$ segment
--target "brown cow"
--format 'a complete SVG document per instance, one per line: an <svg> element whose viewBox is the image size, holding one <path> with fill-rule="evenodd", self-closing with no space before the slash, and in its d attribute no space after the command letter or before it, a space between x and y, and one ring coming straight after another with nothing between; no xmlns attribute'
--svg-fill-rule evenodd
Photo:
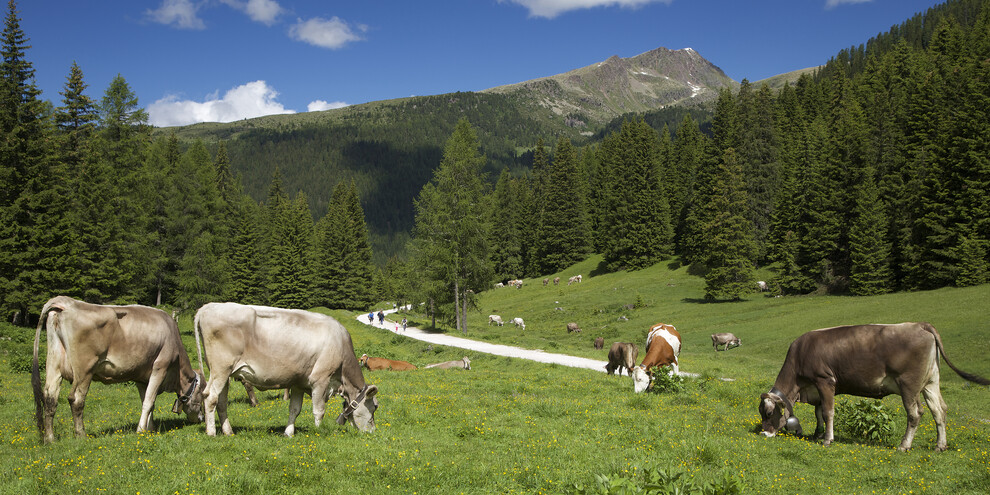
<svg viewBox="0 0 990 495"><path fill-rule="evenodd" d="M470 359L466 356L459 360L454 360L445 362L426 365L424 368L437 368L441 369L460 368L467 370L471 370L470 363Z"/></svg>
<svg viewBox="0 0 990 495"><path fill-rule="evenodd" d="M573 322L571 322L566 325L566 328L568 333L577 332L581 332L581 330L577 323Z"/></svg>
<svg viewBox="0 0 990 495"><path fill-rule="evenodd" d="M376 357L370 357L366 354L363 354L359 361L364 367L372 371L380 370L403 371L413 370L417 369L415 366L408 362Z"/></svg>
<svg viewBox="0 0 990 495"><path fill-rule="evenodd" d="M560 279L559 275L558 277L553 278L553 285L557 286L558 284L559 286Z"/></svg>
<svg viewBox="0 0 990 495"><path fill-rule="evenodd" d="M622 373L624 367L631 376L638 354L638 347L632 343L626 343L614 342L611 347L608 353L608 363L605 367L607 374L615 374L616 370L620 376Z"/></svg>
<svg viewBox="0 0 990 495"><path fill-rule="evenodd" d="M32 382L36 405L36 417L43 442L54 442L53 420L63 378L72 384L68 397L77 438L86 438L83 411L87 394L93 378L106 384L132 382L136 384L142 403L142 412L136 427L138 432L154 429L153 413L156 397L163 392L175 392L177 397L172 410L176 413L184 411L190 421L201 422L205 379L193 369L181 340L176 322L164 311L144 306L106 306L87 303L64 296L57 296L46 302L42 309L36 332L32 365ZM42 389L38 357L42 327L47 331L47 354L45 383Z"/></svg>
<svg viewBox="0 0 990 495"><path fill-rule="evenodd" d="M671 365L671 374L679 374L678 359L681 347L681 338L674 326L661 323L651 327L647 337L646 354L641 364L633 370L632 374L634 381L634 391L638 393L645 391L648 387L652 378L649 374L650 368Z"/></svg>
<svg viewBox="0 0 990 495"><path fill-rule="evenodd" d="M723 350L727 350L731 347L737 347L741 345L740 339L731 333L717 333L711 335L713 346L716 351L718 351L720 345L723 346Z"/></svg>
<svg viewBox="0 0 990 495"><path fill-rule="evenodd" d="M898 449L904 451L910 448L922 415L921 394L935 419L937 434L936 451L946 450L946 405L940 393L938 355L942 356L948 366L966 380L985 385L990 384L990 380L961 371L946 358L941 338L933 326L925 322L910 323L843 326L816 330L803 334L790 345L783 365L770 391L761 395L759 407L764 435L769 437L786 428L802 434L800 424L793 412L793 403L799 401L815 405L816 424L815 437L824 436L824 445L829 445L833 439L834 395L841 394L878 398L891 394L900 394L908 418L905 434Z"/></svg>
<svg viewBox="0 0 990 495"><path fill-rule="evenodd" d="M594 348L597 350L601 350L603 347L604 342L604 338L602 337L597 337L594 341Z"/></svg>

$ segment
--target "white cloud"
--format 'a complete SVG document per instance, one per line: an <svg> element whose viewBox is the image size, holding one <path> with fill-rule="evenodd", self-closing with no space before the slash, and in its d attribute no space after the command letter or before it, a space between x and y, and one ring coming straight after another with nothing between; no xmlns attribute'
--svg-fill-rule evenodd
<svg viewBox="0 0 990 495"><path fill-rule="evenodd" d="M177 96L169 95L148 106L149 120L152 125L161 127L187 125L202 122L228 122L267 115L296 113L276 101L278 93L263 80L259 80L241 85L227 91L222 99L214 94L202 103L188 100L179 100Z"/></svg>
<svg viewBox="0 0 990 495"><path fill-rule="evenodd" d="M191 29L200 30L205 29L205 24L197 15L199 6L194 4L191 0L163 0L161 6L155 10L146 10L145 15L152 21L166 25L171 25L177 28L184 29Z"/></svg>
<svg viewBox="0 0 990 495"><path fill-rule="evenodd" d="M873 0L826 0L825 10L834 8L844 4L850 4L865 3Z"/></svg>
<svg viewBox="0 0 990 495"><path fill-rule="evenodd" d="M311 44L318 47L333 49L338 49L350 42L364 39L352 29L346 22L335 16L328 20L320 18L315 18L304 21L301 19L289 29L289 36L293 39ZM358 25L357 29L362 32L366 30L366 26Z"/></svg>
<svg viewBox="0 0 990 495"><path fill-rule="evenodd" d="M231 7L244 12L254 21L263 23L270 26L276 22L278 16L285 11L276 0L221 0L221 2Z"/></svg>
<svg viewBox="0 0 990 495"><path fill-rule="evenodd" d="M346 103L338 101L334 102L329 102L322 100L316 100L309 103L307 109L308 112L321 111L342 108L350 105Z"/></svg>
<svg viewBox="0 0 990 495"><path fill-rule="evenodd" d="M550 19L554 18L560 14L574 10L587 9L598 7L607 7L616 6L630 8L635 8L643 6L650 3L662 3L669 4L674 0L499 0L500 2L509 1L520 5L528 9L531 17L542 17Z"/></svg>

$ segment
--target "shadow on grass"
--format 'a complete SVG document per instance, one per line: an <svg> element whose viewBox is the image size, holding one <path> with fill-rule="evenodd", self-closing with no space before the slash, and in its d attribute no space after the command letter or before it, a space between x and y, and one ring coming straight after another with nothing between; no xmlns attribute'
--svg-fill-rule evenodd
<svg viewBox="0 0 990 495"><path fill-rule="evenodd" d="M178 430L191 425L203 424L201 423L194 423L185 419L184 413L181 417L177 417L166 419L154 418L154 431L158 433L167 433L174 430ZM87 434L96 437L104 437L124 433L136 433L138 425L136 421L119 427L108 427L94 433L87 431Z"/></svg>

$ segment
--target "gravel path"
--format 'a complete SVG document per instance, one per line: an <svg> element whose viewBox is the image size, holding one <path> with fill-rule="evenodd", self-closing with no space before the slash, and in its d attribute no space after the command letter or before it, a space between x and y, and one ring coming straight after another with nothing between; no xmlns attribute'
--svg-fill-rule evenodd
<svg viewBox="0 0 990 495"><path fill-rule="evenodd" d="M526 359L540 362L557 364L570 367L583 368L604 372L607 362L586 358L545 352L541 350L532 350L511 346L487 343L443 334L428 333L418 328L408 326L404 332L397 322L386 319L384 325L380 325L376 322L369 322L368 314L364 314L357 317L358 321L401 335L426 342L471 350L495 355ZM387 315L397 311L393 309L382 311Z"/></svg>

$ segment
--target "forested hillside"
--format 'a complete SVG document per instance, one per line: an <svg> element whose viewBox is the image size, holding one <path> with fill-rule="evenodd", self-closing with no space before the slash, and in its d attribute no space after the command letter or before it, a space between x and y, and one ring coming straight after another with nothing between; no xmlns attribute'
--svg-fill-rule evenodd
<svg viewBox="0 0 990 495"><path fill-rule="evenodd" d="M44 101L35 84L27 41L12 1L5 21L0 79L0 289L5 317L29 315L52 295L63 294L96 302L136 302L193 308L205 301L226 299L288 307L360 307L385 298L430 300L439 318L462 319L476 294L498 280L549 275L597 251L604 260L598 271L634 270L674 257L706 277L706 298L727 301L751 289L755 267L772 267L771 287L779 295L821 292L858 294L987 283L990 257L990 0L954 0L917 16L858 47L842 50L820 70L778 90L743 82L737 91L721 90L710 122L695 110L667 109L618 120L599 136L585 136L549 112L529 112L510 95L462 93L399 100L287 119L270 117L231 124L155 130L122 75L115 78L99 100L89 96L81 67L72 66L58 104ZM408 262L385 258L408 249Z"/></svg>

